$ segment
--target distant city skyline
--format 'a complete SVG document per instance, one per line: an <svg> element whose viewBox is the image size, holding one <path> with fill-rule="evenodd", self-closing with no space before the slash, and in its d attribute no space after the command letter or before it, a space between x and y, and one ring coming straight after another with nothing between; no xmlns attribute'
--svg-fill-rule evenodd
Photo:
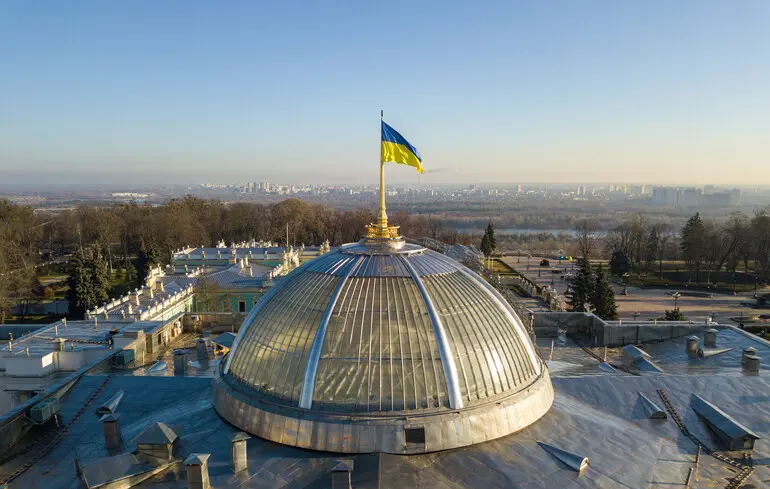
<svg viewBox="0 0 770 489"><path fill-rule="evenodd" d="M377 183L379 111L422 152L426 174L419 177L422 184L608 183L688 185L754 186L770 184L766 167L770 160L770 64L764 62L770 49L770 3L758 0L733 3L713 1L671 3L658 0L640 3L606 1L492 2L481 5L465 2L388 2L386 10L382 4L297 2L292 4L159 2L106 3L76 0L69 2L9 0L0 4L0 182L7 184L141 184L258 181L317 183ZM417 183L413 168L392 166L387 168L388 183Z"/></svg>

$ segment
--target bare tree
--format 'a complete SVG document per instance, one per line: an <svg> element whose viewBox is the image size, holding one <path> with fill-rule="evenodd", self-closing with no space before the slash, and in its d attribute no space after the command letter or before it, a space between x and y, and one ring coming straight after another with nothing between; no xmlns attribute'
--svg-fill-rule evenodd
<svg viewBox="0 0 770 489"><path fill-rule="evenodd" d="M596 219L586 219L576 222L576 235L578 251L583 259L587 261L590 260L591 253L595 250L600 238L599 228Z"/></svg>

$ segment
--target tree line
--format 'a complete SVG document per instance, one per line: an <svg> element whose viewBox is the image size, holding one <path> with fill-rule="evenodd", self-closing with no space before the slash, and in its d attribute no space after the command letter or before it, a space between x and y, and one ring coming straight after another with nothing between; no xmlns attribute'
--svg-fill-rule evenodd
<svg viewBox="0 0 770 489"><path fill-rule="evenodd" d="M110 289L108 278L113 277L131 287L138 286L151 265L169 263L174 250L188 246L213 246L223 240L229 244L253 239L271 241L291 245L318 245L327 240L332 246L360 239L367 224L375 221L375 214L369 209L344 210L293 199L270 204L250 203L227 203L190 197L172 200L160 206L131 203L102 206L84 205L58 212L35 212L31 207L0 200L0 321L4 320L13 305L30 303L43 298L43 290L37 278L37 266L66 258L72 258L68 267L70 291L80 290L77 301L70 295L78 312L102 303ZM461 235L432 216L411 215L404 210L391 213L390 219L405 236L434 238L451 244L470 241L470 235Z"/></svg>
<svg viewBox="0 0 770 489"><path fill-rule="evenodd" d="M723 271L732 272L742 271L747 274L751 270L766 280L770 277L770 207L759 209L751 216L735 211L721 222L711 218L704 218L698 213L690 217L679 232L667 223L651 223L646 217L639 215L605 232L600 231L598 225L592 220L581 221L576 228L576 248L578 256L609 259L613 274L620 275L624 273L648 274L657 272L662 275L665 262L677 260L684 262L696 282L710 281L710 273Z"/></svg>

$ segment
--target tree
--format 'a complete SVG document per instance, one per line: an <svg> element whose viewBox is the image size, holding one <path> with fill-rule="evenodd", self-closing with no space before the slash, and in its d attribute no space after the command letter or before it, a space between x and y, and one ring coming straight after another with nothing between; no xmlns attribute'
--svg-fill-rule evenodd
<svg viewBox="0 0 770 489"><path fill-rule="evenodd" d="M665 310L665 314L663 320L668 321L685 321L686 317L682 313L678 307L671 310Z"/></svg>
<svg viewBox="0 0 770 489"><path fill-rule="evenodd" d="M487 257L491 255L492 251L492 250L489 238L488 229L484 234L481 241L480 247L480 251Z"/></svg>
<svg viewBox="0 0 770 489"><path fill-rule="evenodd" d="M486 233L488 237L488 241L490 250L490 254L494 252L497 248L497 244L495 234L494 226L490 220L486 229Z"/></svg>
<svg viewBox="0 0 770 489"><path fill-rule="evenodd" d="M663 278L663 262L669 242L672 238L672 228L670 224L660 223L654 226L656 239L657 238L658 243L655 247L657 262L658 260L660 278Z"/></svg>
<svg viewBox="0 0 770 489"><path fill-rule="evenodd" d="M608 276L602 269L601 263L595 275L595 284L590 299L590 303L594 310L594 314L605 320L615 320L619 318L615 301L615 294L611 286Z"/></svg>
<svg viewBox="0 0 770 489"><path fill-rule="evenodd" d="M108 267L102 255L98 246L94 246L90 262L91 274L92 272L91 280L94 298L97 304L106 302L109 297L109 290L111 289L110 272Z"/></svg>
<svg viewBox="0 0 770 489"><path fill-rule="evenodd" d="M587 304L588 305L593 294L595 283L594 275L589 261L583 259L577 272L570 283L569 290L566 295L567 299L567 303L573 312L588 312Z"/></svg>
<svg viewBox="0 0 770 489"><path fill-rule="evenodd" d="M646 218L640 214L634 217L631 223L631 238L633 249L633 257L636 264L637 271L637 275L641 277L641 264L644 257L646 238L648 223Z"/></svg>
<svg viewBox="0 0 770 489"><path fill-rule="evenodd" d="M699 214L698 212L688 220L681 232L682 241L680 246L684 256L685 262L690 266L695 269L696 275L696 282L699 282L699 274L705 258L706 238L706 232L704 224Z"/></svg>
<svg viewBox="0 0 770 489"><path fill-rule="evenodd" d="M212 310L216 311L217 303L217 297L220 293L220 289L217 282L207 277L202 277L198 282L195 295L196 307L196 312L211 312Z"/></svg>
<svg viewBox="0 0 770 489"><path fill-rule="evenodd" d="M751 239L753 246L753 253L755 260L755 269L757 269L756 264L758 264L761 271L766 278L770 269L770 207L756 211L754 216L751 221Z"/></svg>
<svg viewBox="0 0 770 489"><path fill-rule="evenodd" d="M586 219L578 222L576 228L577 247L581 257L586 261L590 260L591 253L597 245L600 236L597 222L593 219Z"/></svg>
<svg viewBox="0 0 770 489"><path fill-rule="evenodd" d="M658 225L652 225L646 239L644 253L645 269L647 274L651 268L652 268L658 255L658 247L660 246L659 229Z"/></svg>
<svg viewBox="0 0 770 489"><path fill-rule="evenodd" d="M87 262L81 249L77 248L70 261L71 268L68 280L69 288L68 292L69 308L70 314L77 317L82 317L86 311L92 309L97 303L94 293L92 281L92 275L87 266Z"/></svg>
<svg viewBox="0 0 770 489"><path fill-rule="evenodd" d="M618 250L613 253L609 263L611 273L616 276L622 276L628 272L630 268L630 263L628 257L624 251Z"/></svg>
<svg viewBox="0 0 770 489"><path fill-rule="evenodd" d="M146 278L150 269L160 261L160 253L158 247L154 242L150 242L148 245L143 245L139 251L137 261L137 265L136 269L140 283L144 281Z"/></svg>

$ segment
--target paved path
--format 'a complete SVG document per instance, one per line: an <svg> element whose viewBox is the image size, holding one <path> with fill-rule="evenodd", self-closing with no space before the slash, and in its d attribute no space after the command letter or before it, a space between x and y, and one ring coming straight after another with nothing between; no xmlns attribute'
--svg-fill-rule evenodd
<svg viewBox="0 0 770 489"><path fill-rule="evenodd" d="M639 319L650 319L663 316L665 310L674 308L674 299L667 293L685 289L680 288L662 289L643 289L635 287L628 287L629 295L622 295L623 287L613 283L619 312L622 319L633 319L633 313L639 313ZM758 314L756 310L741 305L742 302L753 302L753 291L734 296L730 294L714 294L712 298L689 297L680 297L677 301L677 305L687 318L703 318L712 313L717 313L716 320L724 320L729 317L739 316L742 311L744 315ZM544 257L524 257L503 257L503 261L539 285L553 285L561 295L566 291L567 283L562 277L573 272L578 266L573 262L561 262L549 259L550 267L540 267L539 264Z"/></svg>

